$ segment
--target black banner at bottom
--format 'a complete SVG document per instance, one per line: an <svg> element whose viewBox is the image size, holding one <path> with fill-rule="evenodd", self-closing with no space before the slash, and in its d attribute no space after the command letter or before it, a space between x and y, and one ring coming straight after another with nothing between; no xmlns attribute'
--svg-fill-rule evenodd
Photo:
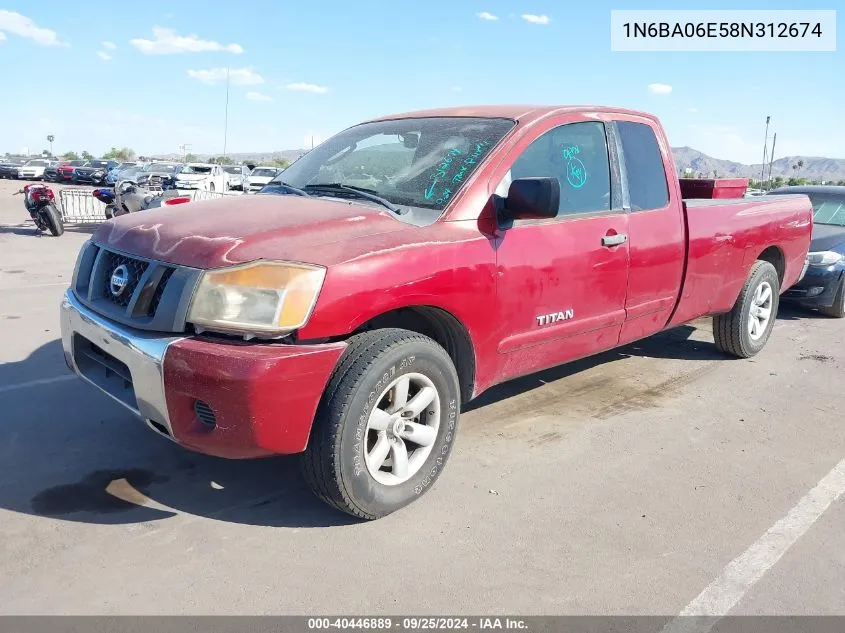
<svg viewBox="0 0 845 633"><path fill-rule="evenodd" d="M407 632L430 631L509 631L527 633L815 633L845 633L845 616L766 616L684 617L662 616L476 616L0 616L0 633L289 633L327 631L376 632L388 631Z"/></svg>

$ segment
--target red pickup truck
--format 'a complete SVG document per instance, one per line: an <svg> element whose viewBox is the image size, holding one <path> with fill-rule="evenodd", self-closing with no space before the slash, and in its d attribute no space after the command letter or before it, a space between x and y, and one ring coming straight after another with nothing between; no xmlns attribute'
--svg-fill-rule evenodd
<svg viewBox="0 0 845 633"><path fill-rule="evenodd" d="M151 429L192 450L233 459L302 452L303 476L320 499L354 516L372 520L400 509L431 488L443 470L455 441L461 405L498 383L613 348L706 315L713 315L715 342L724 353L745 359L761 351L773 329L781 293L798 282L805 268L812 227L812 208L806 196L727 200L683 200L668 142L657 118L644 113L604 107L491 106L424 111L386 117L353 126L315 148L278 175L260 193L126 215L104 223L81 250L61 311L64 352L71 369L140 416Z"/></svg>

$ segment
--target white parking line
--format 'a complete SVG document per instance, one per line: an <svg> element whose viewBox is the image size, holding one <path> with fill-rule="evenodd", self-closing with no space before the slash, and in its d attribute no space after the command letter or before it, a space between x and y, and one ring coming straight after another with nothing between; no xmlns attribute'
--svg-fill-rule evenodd
<svg viewBox="0 0 845 633"><path fill-rule="evenodd" d="M818 520L831 504L845 492L845 459L843 459L781 519L775 524L743 553L725 566L720 575L680 612L679 616L664 627L663 633L707 633L721 617L725 616L784 554Z"/></svg>
<svg viewBox="0 0 845 633"><path fill-rule="evenodd" d="M72 374L64 375L49 378L40 379L4 386L0 386L0 393L42 385L70 380L76 378L76 376Z"/></svg>

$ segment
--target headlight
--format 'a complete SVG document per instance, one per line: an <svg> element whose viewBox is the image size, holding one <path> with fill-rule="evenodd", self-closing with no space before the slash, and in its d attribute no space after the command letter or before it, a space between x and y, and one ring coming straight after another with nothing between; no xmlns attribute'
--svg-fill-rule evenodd
<svg viewBox="0 0 845 633"><path fill-rule="evenodd" d="M820 252L812 252L808 254L808 260L810 265L819 266L826 266L835 264L842 260L844 256L839 253L831 251L824 251Z"/></svg>
<svg viewBox="0 0 845 633"><path fill-rule="evenodd" d="M255 336L282 336L305 325L314 307L325 277L326 269L318 266L280 262L256 262L250 264L204 272L191 304L187 320L192 324L209 329Z"/></svg>

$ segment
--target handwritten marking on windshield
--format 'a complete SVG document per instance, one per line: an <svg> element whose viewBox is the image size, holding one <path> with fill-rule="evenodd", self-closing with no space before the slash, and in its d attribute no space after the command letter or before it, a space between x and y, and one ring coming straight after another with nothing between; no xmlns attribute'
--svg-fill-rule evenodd
<svg viewBox="0 0 845 633"><path fill-rule="evenodd" d="M438 183L438 180L433 180L425 192L425 199L428 200L432 198L434 194L434 190Z"/></svg>

